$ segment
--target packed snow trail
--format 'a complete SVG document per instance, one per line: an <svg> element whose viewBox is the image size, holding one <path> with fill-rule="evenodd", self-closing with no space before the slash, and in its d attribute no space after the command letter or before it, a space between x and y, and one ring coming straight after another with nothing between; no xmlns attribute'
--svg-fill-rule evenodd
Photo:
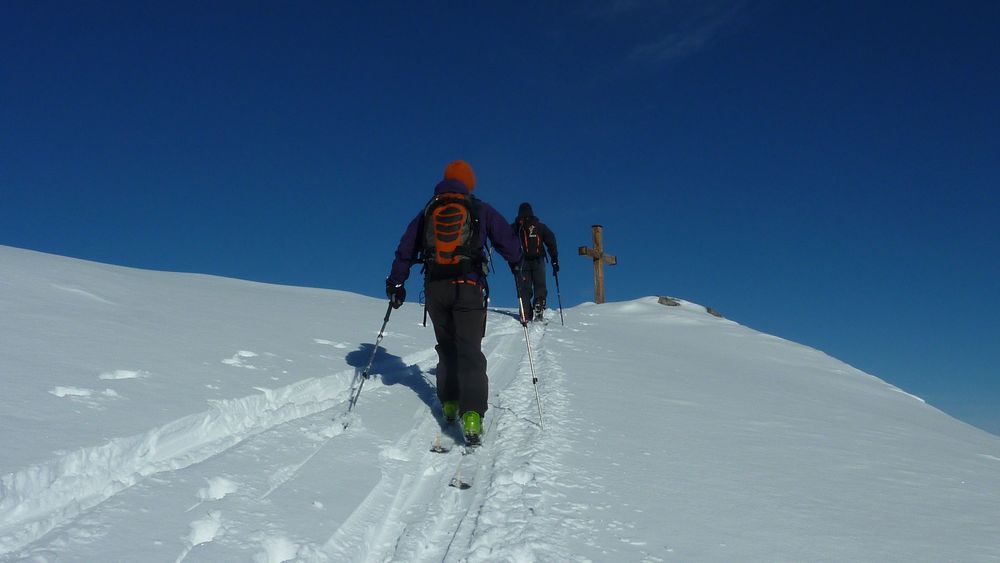
<svg viewBox="0 0 1000 563"><path fill-rule="evenodd" d="M485 422L484 445L476 450L471 466L476 469L470 490L461 490L448 486L462 455L459 447L444 455L428 451L438 429L438 422L427 418L414 433L404 436L383 460L381 482L352 516L327 543L323 551L335 561L491 561L500 553L528 550L551 559L564 552L554 541L559 532L532 520L532 515L543 515L547 499L535 480L556 479L558 467L552 463L561 442L561 424L555 424L555 432L540 433L523 335L518 324L516 329L487 354L491 379L491 406ZM543 393L546 409L555 421L561 417L565 401L560 399L562 372L551 360L536 366L551 378ZM541 327L534 327L530 334L536 348L545 336ZM513 520L509 516L511 512L524 514Z"/></svg>

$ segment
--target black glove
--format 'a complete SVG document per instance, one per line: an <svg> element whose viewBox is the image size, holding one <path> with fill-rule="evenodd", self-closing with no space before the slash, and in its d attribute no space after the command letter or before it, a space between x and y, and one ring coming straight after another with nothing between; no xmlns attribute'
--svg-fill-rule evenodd
<svg viewBox="0 0 1000 563"><path fill-rule="evenodd" d="M552 266L553 275L557 274L559 271L559 265L558 261L554 260L553 260L551 264Z"/></svg>
<svg viewBox="0 0 1000 563"><path fill-rule="evenodd" d="M386 282L386 293L390 300L390 303L393 308L398 309L404 303L406 295L405 287L401 284L395 284L387 279Z"/></svg>

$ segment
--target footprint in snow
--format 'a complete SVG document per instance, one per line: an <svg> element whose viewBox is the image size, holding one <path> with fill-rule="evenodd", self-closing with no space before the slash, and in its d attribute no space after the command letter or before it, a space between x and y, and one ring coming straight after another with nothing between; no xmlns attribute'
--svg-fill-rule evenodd
<svg viewBox="0 0 1000 563"><path fill-rule="evenodd" d="M75 402L83 404L91 408L96 409L103 408L103 403L109 400L117 399L121 397L117 392L111 389L106 389L102 391L98 391L90 389L68 386L57 386L47 391L51 394L57 397L66 398Z"/></svg>
<svg viewBox="0 0 1000 563"><path fill-rule="evenodd" d="M251 358L258 357L257 353L250 351L240 350L235 355L230 358L221 360L223 364L254 370L259 369L255 366L245 362L246 359Z"/></svg>
<svg viewBox="0 0 1000 563"><path fill-rule="evenodd" d="M182 562L194 548L200 545L212 542L217 538L224 533L220 511L213 511L204 518L190 522L190 533L183 539L185 543L185 547L182 553L175 559L176 563Z"/></svg>
<svg viewBox="0 0 1000 563"><path fill-rule="evenodd" d="M517 469L513 474L512 478L514 482L520 485L526 485L534 480L534 475L532 472L522 469Z"/></svg>
<svg viewBox="0 0 1000 563"><path fill-rule="evenodd" d="M190 523L191 530L187 538L188 544L192 547L213 541L218 537L223 530L221 518L221 511L211 511L205 518L194 521Z"/></svg>
<svg viewBox="0 0 1000 563"><path fill-rule="evenodd" d="M199 490L197 494L198 498L203 501L212 500L219 500L230 494L237 492L239 488L239 484L223 477L215 477L207 480L208 486Z"/></svg>
<svg viewBox="0 0 1000 563"><path fill-rule="evenodd" d="M58 397L89 397L93 395L95 391L89 389L65 386L58 386L48 391L52 394Z"/></svg>
<svg viewBox="0 0 1000 563"><path fill-rule="evenodd" d="M120 369L101 373L98 377L102 380L114 380L137 379L146 378L150 376L149 372L142 370L137 370L139 371Z"/></svg>
<svg viewBox="0 0 1000 563"><path fill-rule="evenodd" d="M345 349L349 347L349 343L339 342L334 342L329 340L316 338L312 340L317 344L331 346L335 348L341 349Z"/></svg>
<svg viewBox="0 0 1000 563"><path fill-rule="evenodd" d="M241 488L239 484L223 477L215 477L210 479L206 479L207 486L198 490L196 495L199 501L188 508L186 512L194 510L206 502L220 500L233 493L237 492Z"/></svg>

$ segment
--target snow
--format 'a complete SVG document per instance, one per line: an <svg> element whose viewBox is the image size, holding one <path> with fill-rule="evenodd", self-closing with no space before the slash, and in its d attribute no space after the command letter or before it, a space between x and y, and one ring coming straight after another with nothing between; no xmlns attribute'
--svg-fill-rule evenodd
<svg viewBox="0 0 1000 563"><path fill-rule="evenodd" d="M951 418L908 393L815 350L710 315L698 304L660 305L655 297L601 305L589 303L565 310L566 321L528 327L533 363L527 358L526 333L509 310L491 309L484 346L492 382L485 445L472 456L430 453L434 440L453 441L453 429L440 427L434 387L434 336L415 303L393 311L369 381L351 413L347 406L358 372L366 365L384 315L385 301L337 291L268 285L208 276L127 269L0 246L0 375L0 561L254 561L999 561L1000 557L1000 439ZM469 490L448 487L460 462ZM851 313L864 323L865 310Z"/></svg>

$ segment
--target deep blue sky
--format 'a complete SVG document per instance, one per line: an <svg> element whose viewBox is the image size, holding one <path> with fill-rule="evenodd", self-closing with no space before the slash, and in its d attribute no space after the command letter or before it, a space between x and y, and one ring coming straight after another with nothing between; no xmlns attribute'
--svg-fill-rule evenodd
<svg viewBox="0 0 1000 563"><path fill-rule="evenodd" d="M407 221L423 206L447 161L463 157L477 169L477 194L509 217L525 199L554 230L562 247L562 300L567 307L593 298L591 265L575 248L590 244L590 225L604 224L607 247L621 263L608 271L608 300L665 294L709 305L742 324L815 347L901 387L958 417L1000 435L1000 238L996 224L1000 210L1000 6L999 2L767 2L622 0L607 2L52 2L41 0L0 2L0 244L142 268L207 273L275 283L334 288L381 296L392 252ZM513 288L505 272L494 283L495 304L513 305ZM609 374L609 387L628 382L627 374ZM417 295L416 270L408 287Z"/></svg>

